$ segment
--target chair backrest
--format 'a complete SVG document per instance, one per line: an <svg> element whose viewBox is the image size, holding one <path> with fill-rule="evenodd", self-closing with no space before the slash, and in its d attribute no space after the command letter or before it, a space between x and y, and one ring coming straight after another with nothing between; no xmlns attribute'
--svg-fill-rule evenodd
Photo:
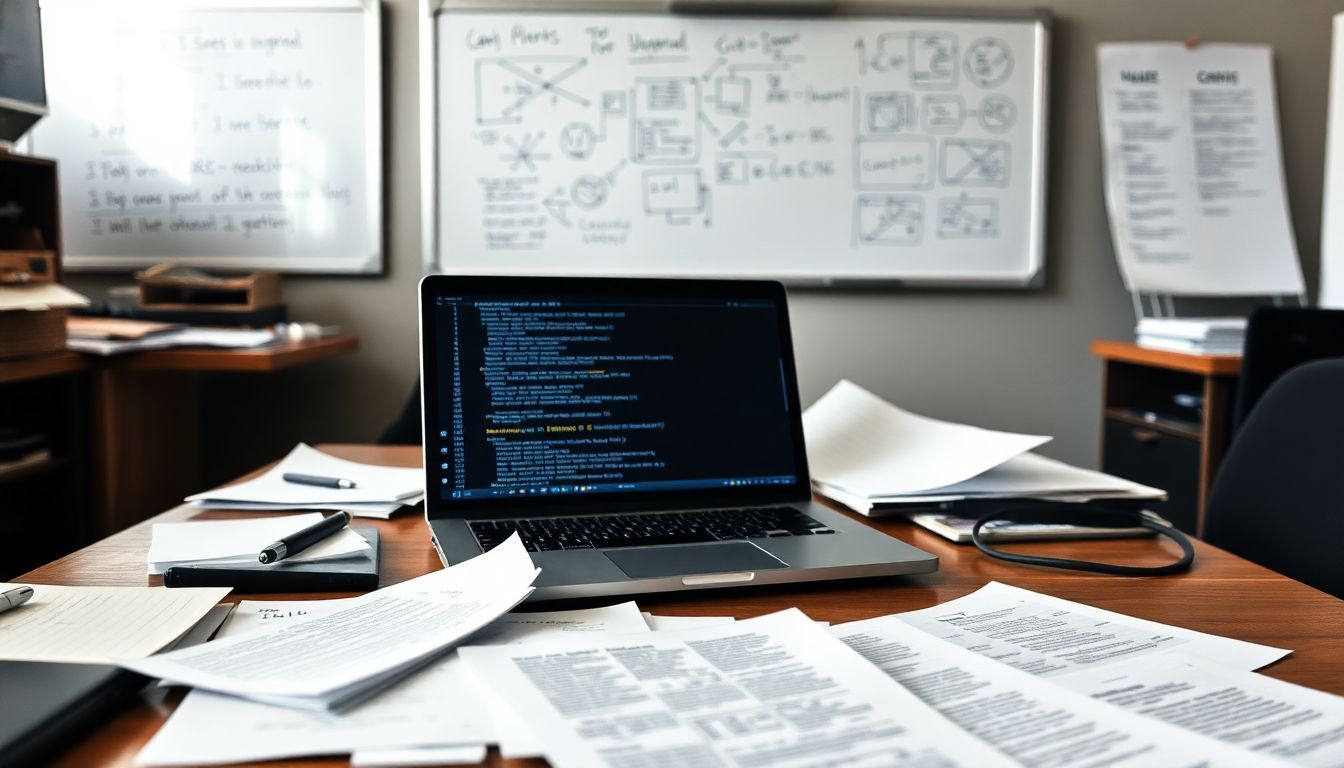
<svg viewBox="0 0 1344 768"><path fill-rule="evenodd" d="M1251 314L1247 326L1242 366L1233 413L1233 431L1238 430L1257 402L1272 383L1290 369L1310 361L1330 357L1344 357L1344 310L1333 310L1296 308L1260 307Z"/></svg>
<svg viewBox="0 0 1344 768"><path fill-rule="evenodd" d="M1205 539L1210 543L1344 599L1344 429L1344 360L1321 360L1294 368L1269 387L1232 442L1212 489L1206 514Z"/></svg>
<svg viewBox="0 0 1344 768"><path fill-rule="evenodd" d="M399 445L423 445L423 428L422 423L420 381L418 377L413 386L409 397L396 419L388 425L378 439L378 444Z"/></svg>

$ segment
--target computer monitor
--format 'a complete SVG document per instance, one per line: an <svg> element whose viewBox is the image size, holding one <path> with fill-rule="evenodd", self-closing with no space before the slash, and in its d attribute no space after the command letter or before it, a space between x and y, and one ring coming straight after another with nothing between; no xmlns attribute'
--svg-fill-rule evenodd
<svg viewBox="0 0 1344 768"><path fill-rule="evenodd" d="M39 0L0 0L0 142L12 143L21 137L40 119L48 113L45 83Z"/></svg>

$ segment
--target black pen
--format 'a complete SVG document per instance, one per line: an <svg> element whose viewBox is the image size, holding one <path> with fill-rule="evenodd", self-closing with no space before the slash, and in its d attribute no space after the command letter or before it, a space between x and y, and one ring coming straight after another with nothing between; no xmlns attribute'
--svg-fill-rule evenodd
<svg viewBox="0 0 1344 768"><path fill-rule="evenodd" d="M283 473L282 477L286 482L339 489L352 489L357 487L355 482L347 479L295 473Z"/></svg>
<svg viewBox="0 0 1344 768"><path fill-rule="evenodd" d="M306 528L282 538L262 550L259 555L259 561L264 564L272 563L294 555L342 530L351 520L350 512L340 511Z"/></svg>

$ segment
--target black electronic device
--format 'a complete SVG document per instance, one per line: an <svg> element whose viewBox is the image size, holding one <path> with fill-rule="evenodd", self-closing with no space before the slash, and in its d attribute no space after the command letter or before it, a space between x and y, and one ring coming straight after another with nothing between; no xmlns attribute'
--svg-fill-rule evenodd
<svg viewBox="0 0 1344 768"><path fill-rule="evenodd" d="M380 542L377 527L353 526L353 530L369 542L371 549L353 556L309 562L292 562L232 564L226 566L192 565L171 566L164 573L164 585L169 588L227 586L244 593L311 592L319 591L338 592L362 592L377 589L379 585Z"/></svg>

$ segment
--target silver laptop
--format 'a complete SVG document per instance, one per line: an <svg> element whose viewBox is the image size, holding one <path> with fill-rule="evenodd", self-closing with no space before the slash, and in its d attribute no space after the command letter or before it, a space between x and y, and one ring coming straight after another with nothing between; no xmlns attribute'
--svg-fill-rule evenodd
<svg viewBox="0 0 1344 768"><path fill-rule="evenodd" d="M435 546L445 564L462 562L519 533L541 573L533 601L935 572L938 558L812 502L785 293L780 283L757 281L429 276L420 283L421 347L427 519Z"/></svg>

